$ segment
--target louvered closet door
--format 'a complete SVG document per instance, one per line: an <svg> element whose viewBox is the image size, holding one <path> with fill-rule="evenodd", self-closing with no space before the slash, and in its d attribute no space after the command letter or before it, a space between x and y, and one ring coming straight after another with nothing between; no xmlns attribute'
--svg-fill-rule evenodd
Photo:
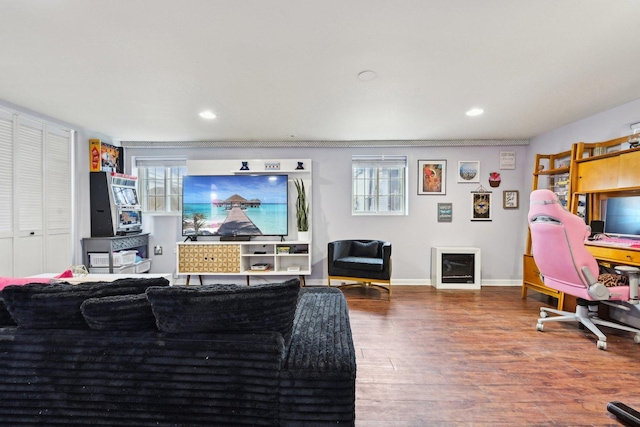
<svg viewBox="0 0 640 427"><path fill-rule="evenodd" d="M44 125L19 116L17 123L15 140L16 194L16 207L14 211L17 225L14 258L14 276L21 277L43 273L44 262L44 208L43 167Z"/></svg>
<svg viewBox="0 0 640 427"><path fill-rule="evenodd" d="M13 160L13 114L4 111L0 111L0 276L6 276L11 277L13 273L13 192L14 175Z"/></svg>
<svg viewBox="0 0 640 427"><path fill-rule="evenodd" d="M44 272L60 272L70 267L72 262L71 224L72 218L71 177L70 151L71 147L71 132L47 126L45 136L45 173L44 177L45 201L45 232L46 250L44 256Z"/></svg>

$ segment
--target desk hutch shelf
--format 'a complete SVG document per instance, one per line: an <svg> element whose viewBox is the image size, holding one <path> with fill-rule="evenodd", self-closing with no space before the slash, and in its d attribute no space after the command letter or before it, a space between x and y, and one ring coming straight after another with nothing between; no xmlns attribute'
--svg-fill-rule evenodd
<svg viewBox="0 0 640 427"><path fill-rule="evenodd" d="M576 143L576 155L571 168L575 170L572 184L575 189L573 193L573 204L577 203L579 197L586 199L587 217L590 221L602 219L601 202L611 197L639 196L640 192L640 149L622 149L629 138L625 137L599 143ZM620 265L618 264L640 266L640 252L637 248L607 247L587 244L587 248L601 264Z"/></svg>
<svg viewBox="0 0 640 427"><path fill-rule="evenodd" d="M602 201L610 197L640 196L640 170L637 166L640 162L640 149L626 148L629 137L623 137L603 142L593 143L580 142L573 144L571 150L549 155L537 155L535 159L532 190L540 188L548 188L556 193L559 199L569 211L584 218L586 223L602 219L600 208ZM546 287L540 278L538 270L531 254L531 239L529 234L523 262L523 274L522 297L526 297L529 289L558 298L558 309L570 310L576 301L567 301L561 293ZM590 245L586 242L586 246L599 263L609 267L617 265L629 265L640 266L640 250L635 248L609 247Z"/></svg>

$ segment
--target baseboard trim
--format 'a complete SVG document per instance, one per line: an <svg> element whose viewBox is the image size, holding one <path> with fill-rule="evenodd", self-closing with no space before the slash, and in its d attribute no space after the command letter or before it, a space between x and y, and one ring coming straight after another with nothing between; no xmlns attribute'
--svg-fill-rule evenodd
<svg viewBox="0 0 640 427"><path fill-rule="evenodd" d="M522 280L482 280L481 287L518 287L522 286ZM432 286L431 280L427 279L392 279L391 285L406 286ZM275 282L289 276L278 277L260 276L259 280L257 275L251 282L252 284L256 283ZM306 286L327 286L328 282L326 277L319 279L312 279L307 277L305 280ZM239 276L235 278L231 276L225 276L218 281L222 283L244 282L245 276ZM186 276L180 276L173 281L173 285L184 285L186 282ZM453 284L452 287L442 288L440 289L466 289L463 285ZM217 283L213 280L207 280L207 283ZM212 279L211 276L206 279Z"/></svg>
<svg viewBox="0 0 640 427"><path fill-rule="evenodd" d="M519 287L523 285L521 280L484 280L480 283L482 287L506 287L515 286ZM432 286L431 280L427 279L393 279L392 277L391 285L406 286ZM307 286L327 286L327 278L319 279L311 279L307 278L306 281Z"/></svg>

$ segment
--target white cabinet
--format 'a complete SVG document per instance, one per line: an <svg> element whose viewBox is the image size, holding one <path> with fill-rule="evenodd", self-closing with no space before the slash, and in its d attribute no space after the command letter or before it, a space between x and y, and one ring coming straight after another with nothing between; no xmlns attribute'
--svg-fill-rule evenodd
<svg viewBox="0 0 640 427"><path fill-rule="evenodd" d="M312 159L247 159L245 160L187 160L188 175L248 175L271 174L287 174L289 183L288 194L289 201L288 218L289 227L287 239L301 241L311 241L313 224L312 217L313 206L312 181ZM309 231L306 237L299 235L296 226L296 211L295 207L297 195L294 180L300 180L304 183L308 202L310 206L309 219ZM278 164L280 169L271 169L267 168L267 164ZM249 170L240 170L243 162L247 163L250 168ZM304 169L297 169L300 163Z"/></svg>
<svg viewBox="0 0 640 427"><path fill-rule="evenodd" d="M235 276L240 275L247 276L258 275L262 276L275 275L281 276L288 275L299 275L303 281L305 276L311 274L310 242L287 241L283 242L257 241L240 242L199 241L177 243L177 275L220 275Z"/></svg>
<svg viewBox="0 0 640 427"><path fill-rule="evenodd" d="M72 209L73 203L71 195L72 182L71 177L71 136L69 131L57 128L47 127L45 134L44 183L44 215L45 247L44 272L62 272L72 264L72 250L73 246L71 237Z"/></svg>
<svg viewBox="0 0 640 427"><path fill-rule="evenodd" d="M289 179L288 192L289 205L288 212L288 233L285 241L266 240L232 241L208 240L206 236L196 242L177 242L177 274L187 276L187 284L191 275L246 276L248 285L250 276L300 276L300 280L304 284L304 277L311 274L311 218L308 236L304 237L296 230L296 213L295 204L297 193L293 180L303 180L309 204L313 209L312 194L312 163L310 159L245 159L241 160L187 160L188 175L287 174ZM240 170L243 163L247 163L250 170Z"/></svg>
<svg viewBox="0 0 640 427"><path fill-rule="evenodd" d="M71 196L71 132L8 111L0 111L0 165L3 187L0 191L0 257L0 275L22 277L48 272L59 272L69 267L72 259L71 226L72 201Z"/></svg>
<svg viewBox="0 0 640 427"><path fill-rule="evenodd" d="M44 251L44 192L43 183L44 173L43 168L44 151L44 124L21 117L17 117L17 122L15 142L15 187L16 191L14 215L16 224L15 233L15 242L14 275L18 277L27 276L43 273Z"/></svg>
<svg viewBox="0 0 640 427"><path fill-rule="evenodd" d="M0 184L0 226L0 276L11 276L13 271L13 210L14 206L13 201L14 166L13 153L13 138L14 132L13 115L7 112L0 110Z"/></svg>

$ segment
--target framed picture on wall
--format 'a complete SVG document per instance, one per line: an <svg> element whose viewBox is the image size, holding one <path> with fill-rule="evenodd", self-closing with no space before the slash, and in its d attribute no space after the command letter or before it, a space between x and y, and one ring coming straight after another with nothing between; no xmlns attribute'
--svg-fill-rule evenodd
<svg viewBox="0 0 640 427"><path fill-rule="evenodd" d="M465 182L472 183L476 183L480 182L480 161L458 161L458 182L461 183Z"/></svg>
<svg viewBox="0 0 640 427"><path fill-rule="evenodd" d="M418 160L418 195L446 194L446 160Z"/></svg>
<svg viewBox="0 0 640 427"><path fill-rule="evenodd" d="M438 203L437 206L437 221L440 222L452 222L452 203Z"/></svg>
<svg viewBox="0 0 640 427"><path fill-rule="evenodd" d="M483 192L472 192L472 221L492 221L492 202L491 198L492 194L491 192L481 191Z"/></svg>
<svg viewBox="0 0 640 427"><path fill-rule="evenodd" d="M516 190L504 190L503 193L503 209L517 209L519 206L519 192Z"/></svg>

